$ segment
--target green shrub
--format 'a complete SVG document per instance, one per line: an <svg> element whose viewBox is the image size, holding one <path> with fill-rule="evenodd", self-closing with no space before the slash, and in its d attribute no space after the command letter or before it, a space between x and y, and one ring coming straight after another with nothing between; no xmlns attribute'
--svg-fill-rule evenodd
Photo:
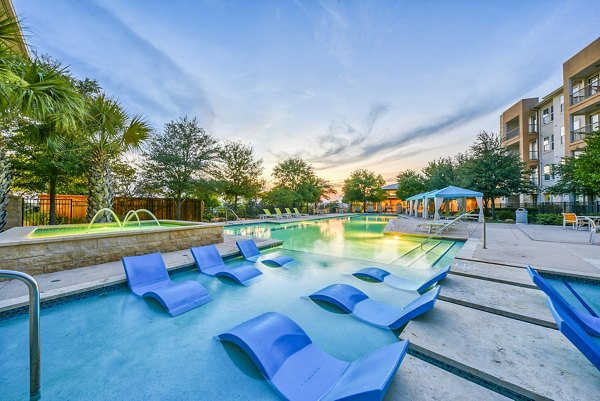
<svg viewBox="0 0 600 401"><path fill-rule="evenodd" d="M533 223L545 225L562 225L563 218L561 214L549 213L541 213L537 214L531 215L531 222Z"/></svg>
<svg viewBox="0 0 600 401"><path fill-rule="evenodd" d="M496 218L497 220L501 220L514 219L515 217L515 212L510 210L501 210L497 212L496 213Z"/></svg>

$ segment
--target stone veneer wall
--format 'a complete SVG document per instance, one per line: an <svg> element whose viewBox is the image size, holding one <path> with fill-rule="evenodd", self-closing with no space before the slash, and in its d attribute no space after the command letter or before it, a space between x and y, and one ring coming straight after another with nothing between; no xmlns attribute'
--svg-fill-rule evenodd
<svg viewBox="0 0 600 401"><path fill-rule="evenodd" d="M7 216L7 223L3 230L7 230L14 227L18 227L22 226L22 215L23 211L22 208L23 202L21 197L9 195L8 203L6 208Z"/></svg>
<svg viewBox="0 0 600 401"><path fill-rule="evenodd" d="M34 275L117 261L123 256L140 255L155 252L170 252L187 249L193 247L223 242L223 225L199 225L197 226L149 232L140 232L89 238L83 236L46 239L33 239L16 244L6 243L0 244L0 265L3 269L16 270Z"/></svg>

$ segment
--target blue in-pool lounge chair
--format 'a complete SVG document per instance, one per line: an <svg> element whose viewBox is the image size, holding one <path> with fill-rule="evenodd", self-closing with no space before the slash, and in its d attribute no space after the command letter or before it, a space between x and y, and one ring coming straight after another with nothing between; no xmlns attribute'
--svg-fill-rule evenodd
<svg viewBox="0 0 600 401"><path fill-rule="evenodd" d="M560 307L559 304L552 302L550 297L547 302L551 312L558 326L560 331L599 371L600 369L600 338L592 335L587 332L572 318L570 314Z"/></svg>
<svg viewBox="0 0 600 401"><path fill-rule="evenodd" d="M375 326L396 330L402 327L412 319L432 309L440 291L439 287L420 296L401 309L394 307L372 300L364 293L358 289L352 286L344 284L333 284L308 296L313 300L327 302L337 307L359 319Z"/></svg>
<svg viewBox="0 0 600 401"><path fill-rule="evenodd" d="M382 282L392 287L404 290L410 290L422 293L446 277L450 270L450 266L447 267L440 270L423 281L419 282L407 279L394 275L383 269L372 267L364 268L352 274L359 278L366 278Z"/></svg>
<svg viewBox="0 0 600 401"><path fill-rule="evenodd" d="M202 285L195 281L189 280L181 282L175 282L171 280L169 276L161 254L159 252L146 255L127 257L123 257L122 261L130 290L136 295L143 297L150 297L155 299L163 305L171 316L176 316L209 302L213 299Z"/></svg>
<svg viewBox="0 0 600 401"><path fill-rule="evenodd" d="M245 259L252 262L256 262L261 254L259 249L253 239L246 240L240 240L236 241L236 245ZM294 259L290 257L286 256L278 256L273 258L267 259L263 259L260 261L267 264L271 263L279 266L283 266L289 263L294 261Z"/></svg>
<svg viewBox="0 0 600 401"><path fill-rule="evenodd" d="M566 288L570 290L581 307L579 311L572 305L545 279L535 270L530 266L527 267L528 272L531 277L533 282L546 294L553 304L569 315L571 319L590 335L600 338L600 318L585 301L577 293L573 291L571 286L567 283L565 283Z"/></svg>
<svg viewBox="0 0 600 401"><path fill-rule="evenodd" d="M280 313L268 312L243 323L218 336L219 340L233 342L249 355L267 381L283 398L294 401L329 400L382 400L407 351L409 341L401 341L381 348L354 362L342 361L321 350L293 320Z"/></svg>
<svg viewBox="0 0 600 401"><path fill-rule="evenodd" d="M196 247L190 249L199 271L210 276L218 276L227 277L237 282L242 284L253 278L263 274L255 265L247 263L239 266L231 267L226 266L220 254L215 245L206 245L208 246Z"/></svg>

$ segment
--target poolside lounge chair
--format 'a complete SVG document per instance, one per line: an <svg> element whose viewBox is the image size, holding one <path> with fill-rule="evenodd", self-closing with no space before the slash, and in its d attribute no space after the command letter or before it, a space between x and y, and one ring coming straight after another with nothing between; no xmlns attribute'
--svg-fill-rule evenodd
<svg viewBox="0 0 600 401"><path fill-rule="evenodd" d="M280 208L274 208L277 217L278 216L280 218L290 218L292 217L291 213L289 216L287 213L285 214L281 212Z"/></svg>
<svg viewBox="0 0 600 401"><path fill-rule="evenodd" d="M263 273L252 264L244 264L240 266L232 267L226 266L220 254L215 245L208 245L206 246L191 248L191 252L198 268L200 272L212 276L220 276L227 277L239 283L244 284L249 280L262 274Z"/></svg>
<svg viewBox="0 0 600 401"><path fill-rule="evenodd" d="M290 208L285 208L286 212L285 215L288 215L290 217L298 217L298 215L290 210Z"/></svg>
<svg viewBox="0 0 600 401"><path fill-rule="evenodd" d="M535 270L531 266L527 266L527 270L534 283L546 294L553 304L569 315L570 318L589 334L595 336L600 337L600 318L581 296L579 296L567 282L563 282L568 290L572 292L575 298L578 302L580 306L580 310L578 310L572 305L545 279Z"/></svg>
<svg viewBox="0 0 600 401"><path fill-rule="evenodd" d="M574 213L562 213L563 217L563 230L567 224L571 224L574 230L579 230L579 228L584 227L590 228L590 223L588 217L578 216Z"/></svg>
<svg viewBox="0 0 600 401"><path fill-rule="evenodd" d="M246 240L239 240L235 242L242 255L246 260L253 262L257 261L261 254L259 249L253 239ZM289 263L294 261L294 259L290 257L286 256L278 256L273 258L260 260L262 261L260 262L268 264L271 263L279 266L283 266Z"/></svg>
<svg viewBox="0 0 600 401"><path fill-rule="evenodd" d="M305 213L301 213L298 209L298 208L295 207L293 208L295 213L293 213L297 216L309 216L309 215Z"/></svg>
<svg viewBox="0 0 600 401"><path fill-rule="evenodd" d="M137 296L154 298L163 305L171 316L176 316L209 302L213 299L208 293L206 289L198 282L191 280L180 282L174 282L170 278L160 252L145 255L128 257L123 257L122 261L130 290Z"/></svg>
<svg viewBox="0 0 600 401"><path fill-rule="evenodd" d="M407 279L397 276L383 269L375 267L366 267L352 274L359 278L366 278L382 282L392 287L404 290L416 291L423 294L429 288L445 278L448 274L450 270L450 265L445 268L441 269L423 281L419 282Z"/></svg>
<svg viewBox="0 0 600 401"><path fill-rule="evenodd" d="M333 284L309 296L310 298L314 300L327 302L341 309L359 319L375 326L396 330L402 327L412 319L432 309L440 291L440 287L421 295L410 303L401 309L383 304L371 299L364 293L358 289L352 286L344 284Z"/></svg>
<svg viewBox="0 0 600 401"><path fill-rule="evenodd" d="M268 209L263 209L264 213L264 214L259 215L259 217L264 219L273 218L278 219L281 217L272 214Z"/></svg>
<svg viewBox="0 0 600 401"><path fill-rule="evenodd" d="M382 400L407 351L409 341L401 341L385 346L358 360L351 362L340 360L321 350L308 336L303 329L287 316L274 312L268 312L245 322L219 335L220 340L234 343L247 353L268 382L283 398L294 401L331 400Z"/></svg>
<svg viewBox="0 0 600 401"><path fill-rule="evenodd" d="M598 337L591 335L582 328L577 322L572 319L571 315L554 302L549 298L547 302L550 310L558 326L560 331L599 371L600 369L600 344L598 341Z"/></svg>

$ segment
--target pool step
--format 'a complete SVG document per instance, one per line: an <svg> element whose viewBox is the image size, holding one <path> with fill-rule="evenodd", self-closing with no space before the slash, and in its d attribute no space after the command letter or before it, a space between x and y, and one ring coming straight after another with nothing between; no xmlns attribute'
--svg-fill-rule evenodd
<svg viewBox="0 0 600 401"><path fill-rule="evenodd" d="M597 399L600 392L600 372L557 330L490 313L464 306L439 300L433 310L411 321L399 336L409 340L411 349L455 368L512 391L526 398L538 400L588 400Z"/></svg>
<svg viewBox="0 0 600 401"><path fill-rule="evenodd" d="M423 257L427 254L435 249L442 244L442 241L432 241L427 244L421 250L421 245L417 246L391 263L396 265L409 266Z"/></svg>

